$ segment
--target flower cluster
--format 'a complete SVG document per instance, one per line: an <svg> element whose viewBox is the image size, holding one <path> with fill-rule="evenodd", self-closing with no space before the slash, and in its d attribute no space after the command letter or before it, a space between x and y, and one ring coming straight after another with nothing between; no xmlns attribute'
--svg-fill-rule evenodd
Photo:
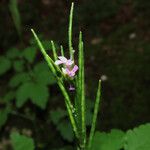
<svg viewBox="0 0 150 150"><path fill-rule="evenodd" d="M78 69L78 66L76 65L74 65L74 61L73 61L70 59L68 59L63 56L59 56L59 58L58 56L59 60L56 60L55 63L57 65L59 65L63 64L62 71L64 74L71 78L73 78L75 75Z"/></svg>

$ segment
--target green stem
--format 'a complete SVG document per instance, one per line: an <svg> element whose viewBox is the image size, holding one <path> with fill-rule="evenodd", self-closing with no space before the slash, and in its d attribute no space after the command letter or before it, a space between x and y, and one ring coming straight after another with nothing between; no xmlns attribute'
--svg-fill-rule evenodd
<svg viewBox="0 0 150 150"><path fill-rule="evenodd" d="M69 50L71 59L74 60L74 54L72 44L72 29L73 15L74 3L72 3L70 12L69 21L69 28L68 32L69 40Z"/></svg>
<svg viewBox="0 0 150 150"><path fill-rule="evenodd" d="M70 98L66 90L62 84L60 83L62 82L58 82L58 84L60 88L65 99L66 106L68 111L70 120L74 131L75 135L78 140L79 136L79 135L75 120L73 116L74 107L70 100Z"/></svg>
<svg viewBox="0 0 150 150"><path fill-rule="evenodd" d="M55 65L53 61L47 54L44 47L43 46L41 42L36 34L32 28L31 30L37 42L42 53L52 72L56 78L57 80L57 82L60 88L65 99L65 102L69 116L73 129L77 138L79 138L79 136L77 128L74 117L72 112L74 107L73 106L71 102L70 98L64 86L63 85L62 80L57 76L57 72L56 69L60 70Z"/></svg>
<svg viewBox="0 0 150 150"><path fill-rule="evenodd" d="M54 60L56 61L57 60L57 56L56 49L55 45L53 41L51 41L52 48Z"/></svg>
<svg viewBox="0 0 150 150"><path fill-rule="evenodd" d="M89 139L88 146L88 150L91 150L92 143L94 135L96 124L97 117L98 113L100 100L101 92L101 80L99 80L99 82L98 86L96 99L95 103L94 112L93 116L91 129Z"/></svg>
<svg viewBox="0 0 150 150"><path fill-rule="evenodd" d="M60 46L61 50L61 56L64 56L64 50L62 45Z"/></svg>
<svg viewBox="0 0 150 150"><path fill-rule="evenodd" d="M81 114L81 134L82 132L81 137L82 137L80 143L81 141L80 145L82 149L83 148L84 150L86 143L86 131L85 116L85 84L84 77L85 79L84 74L84 58L83 45L82 36L82 32L80 32L79 39L79 73L78 84L78 88L79 92L78 90L79 98L78 103L80 104Z"/></svg>

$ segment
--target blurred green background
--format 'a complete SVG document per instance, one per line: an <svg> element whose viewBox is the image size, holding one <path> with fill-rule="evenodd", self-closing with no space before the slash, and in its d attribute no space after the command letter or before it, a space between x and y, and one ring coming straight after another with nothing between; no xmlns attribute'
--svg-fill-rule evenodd
<svg viewBox="0 0 150 150"><path fill-rule="evenodd" d="M66 51L68 50L67 45L67 38L68 18L71 2L67 0L31 0L1 0L0 5L0 150L6 149L10 149L9 137L12 131L18 131L26 135L33 136L38 149L57 149L61 147L68 146L70 149L74 138L71 127L67 118L67 114L65 110L64 102L54 79L42 57L38 48L34 40L30 30L32 28L37 32L41 39L49 54L51 54L50 40L54 40L58 48L58 53L60 53L60 44L64 45ZM107 131L113 128L117 128L125 130L150 121L150 71L149 67L150 61L150 0L145 0L75 0L75 7L73 27L74 48L77 49L78 36L79 30L83 31L85 46L85 58L87 105L87 125L90 125L93 107L94 97L96 90L98 78L102 78L102 97L100 113L98 117L97 129L103 131Z"/></svg>

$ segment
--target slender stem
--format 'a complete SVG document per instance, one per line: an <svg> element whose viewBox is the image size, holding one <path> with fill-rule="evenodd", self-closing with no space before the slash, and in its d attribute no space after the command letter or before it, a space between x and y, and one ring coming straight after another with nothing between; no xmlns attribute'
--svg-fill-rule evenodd
<svg viewBox="0 0 150 150"><path fill-rule="evenodd" d="M52 58L48 56L43 46L38 37L32 28L31 30L37 42L44 57L48 64L48 65L50 68L52 72L55 76L57 80L57 82L60 88L65 99L65 102L69 116L73 129L77 138L79 138L79 136L77 128L74 117L72 112L74 107L73 106L71 102L70 98L64 86L63 85L62 81L57 75L57 71L56 73L57 65L55 68L54 65L55 65L52 59L50 59Z"/></svg>
<svg viewBox="0 0 150 150"><path fill-rule="evenodd" d="M53 41L51 41L52 48L54 60L56 61L57 60L57 56L56 49L55 45Z"/></svg>
<svg viewBox="0 0 150 150"><path fill-rule="evenodd" d="M74 60L74 54L72 44L72 29L73 15L74 3L72 3L70 12L69 21L69 28L68 32L69 40L69 50L71 59Z"/></svg>
<svg viewBox="0 0 150 150"><path fill-rule="evenodd" d="M60 46L61 50L61 55L64 56L64 50L62 45Z"/></svg>
<svg viewBox="0 0 150 150"><path fill-rule="evenodd" d="M95 103L94 112L93 116L91 129L90 133L88 146L88 150L91 150L92 143L94 135L96 124L97 117L98 113L100 100L101 94L101 80L99 80L99 82L98 86L96 99Z"/></svg>
<svg viewBox="0 0 150 150"><path fill-rule="evenodd" d="M81 142L80 146L84 149L86 144L86 131L85 116L85 89L84 85L85 87L84 74L84 58L83 47L82 36L82 32L80 32L79 39L79 73L78 84L78 88L79 92L78 90L79 98L78 103L80 104L81 116Z"/></svg>
<svg viewBox="0 0 150 150"><path fill-rule="evenodd" d="M60 83L62 82L58 82L58 84L60 88L65 99L66 106L68 111L71 123L75 134L77 139L79 138L79 134L77 128L75 120L72 113L74 108L73 104L71 103L70 98L66 90L62 84Z"/></svg>
<svg viewBox="0 0 150 150"><path fill-rule="evenodd" d="M84 73L84 65L83 50L83 42L81 43L82 47L82 84L81 82L82 89L81 102L81 106L82 120L82 128L83 142L83 147L85 147L86 141L86 132L85 117L85 88Z"/></svg>

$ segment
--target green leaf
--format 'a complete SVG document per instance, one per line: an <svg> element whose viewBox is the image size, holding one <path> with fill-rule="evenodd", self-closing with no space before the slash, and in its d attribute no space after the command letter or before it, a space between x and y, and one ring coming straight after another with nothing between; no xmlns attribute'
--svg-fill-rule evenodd
<svg viewBox="0 0 150 150"><path fill-rule="evenodd" d="M133 129L134 130L128 130L126 134L124 139L125 139L124 149L127 150L150 150L150 123L147 123L149 124L142 125L138 127Z"/></svg>
<svg viewBox="0 0 150 150"><path fill-rule="evenodd" d="M48 99L49 95L49 91L47 87L48 86L44 86L39 84L33 84L32 87L32 92L30 93L30 97L31 101L42 109L45 109Z"/></svg>
<svg viewBox="0 0 150 150"><path fill-rule="evenodd" d="M10 113L10 109L11 108L7 107L4 109L0 109L0 130L2 126L6 123L8 117L9 111Z"/></svg>
<svg viewBox="0 0 150 150"><path fill-rule="evenodd" d="M52 110L50 113L51 118L52 122L56 125L58 125L61 120L62 119L67 116L67 112L64 110L60 108L55 109L57 110Z"/></svg>
<svg viewBox="0 0 150 150"><path fill-rule="evenodd" d="M39 84L47 85L51 85L56 83L56 79L55 79L53 74L52 73L49 69L46 63L45 62L41 62L39 63L34 67L34 71L37 82L41 83Z"/></svg>
<svg viewBox="0 0 150 150"><path fill-rule="evenodd" d="M34 150L35 148L33 139L29 137L22 135L18 134L20 133L14 132L13 133L12 132L10 136L12 144L14 150Z"/></svg>
<svg viewBox="0 0 150 150"><path fill-rule="evenodd" d="M16 60L13 62L13 66L16 72L20 72L24 70L24 61L22 60Z"/></svg>
<svg viewBox="0 0 150 150"><path fill-rule="evenodd" d="M15 48L12 48L8 50L6 54L6 56L10 59L20 58L21 56L21 51L19 51L19 50Z"/></svg>
<svg viewBox="0 0 150 150"><path fill-rule="evenodd" d="M60 132L61 136L66 140L70 142L72 142L74 138L74 136L73 132L72 127L69 121L64 121L60 123L59 123L57 127L57 128Z"/></svg>
<svg viewBox="0 0 150 150"><path fill-rule="evenodd" d="M13 91L8 91L4 97L4 101L7 102L8 102L14 99L15 97L15 92Z"/></svg>
<svg viewBox="0 0 150 150"><path fill-rule="evenodd" d="M36 56L36 52L37 52L35 47L29 47L25 49L24 48L23 55L25 58L29 63L33 63L34 60Z"/></svg>
<svg viewBox="0 0 150 150"><path fill-rule="evenodd" d="M45 108L48 100L49 94L48 88L46 86L39 84L31 83L33 82L29 83L28 82L23 84L18 88L16 95L16 101L17 99L16 103L17 107L19 107L23 106L23 105L29 98L32 102L33 103L43 109Z"/></svg>
<svg viewBox="0 0 150 150"><path fill-rule="evenodd" d="M114 129L112 129L110 133L100 132L96 132L93 139L92 146L92 150L120 150L123 146L123 142L124 132L120 130Z"/></svg>
<svg viewBox="0 0 150 150"><path fill-rule="evenodd" d="M2 75L8 71L11 67L11 61L5 57L4 56L0 56L0 75Z"/></svg>
<svg viewBox="0 0 150 150"><path fill-rule="evenodd" d="M23 73L18 73L13 76L10 80L9 82L9 86L13 88L18 86L22 83L24 83L30 80L30 77L28 73L22 72Z"/></svg>

